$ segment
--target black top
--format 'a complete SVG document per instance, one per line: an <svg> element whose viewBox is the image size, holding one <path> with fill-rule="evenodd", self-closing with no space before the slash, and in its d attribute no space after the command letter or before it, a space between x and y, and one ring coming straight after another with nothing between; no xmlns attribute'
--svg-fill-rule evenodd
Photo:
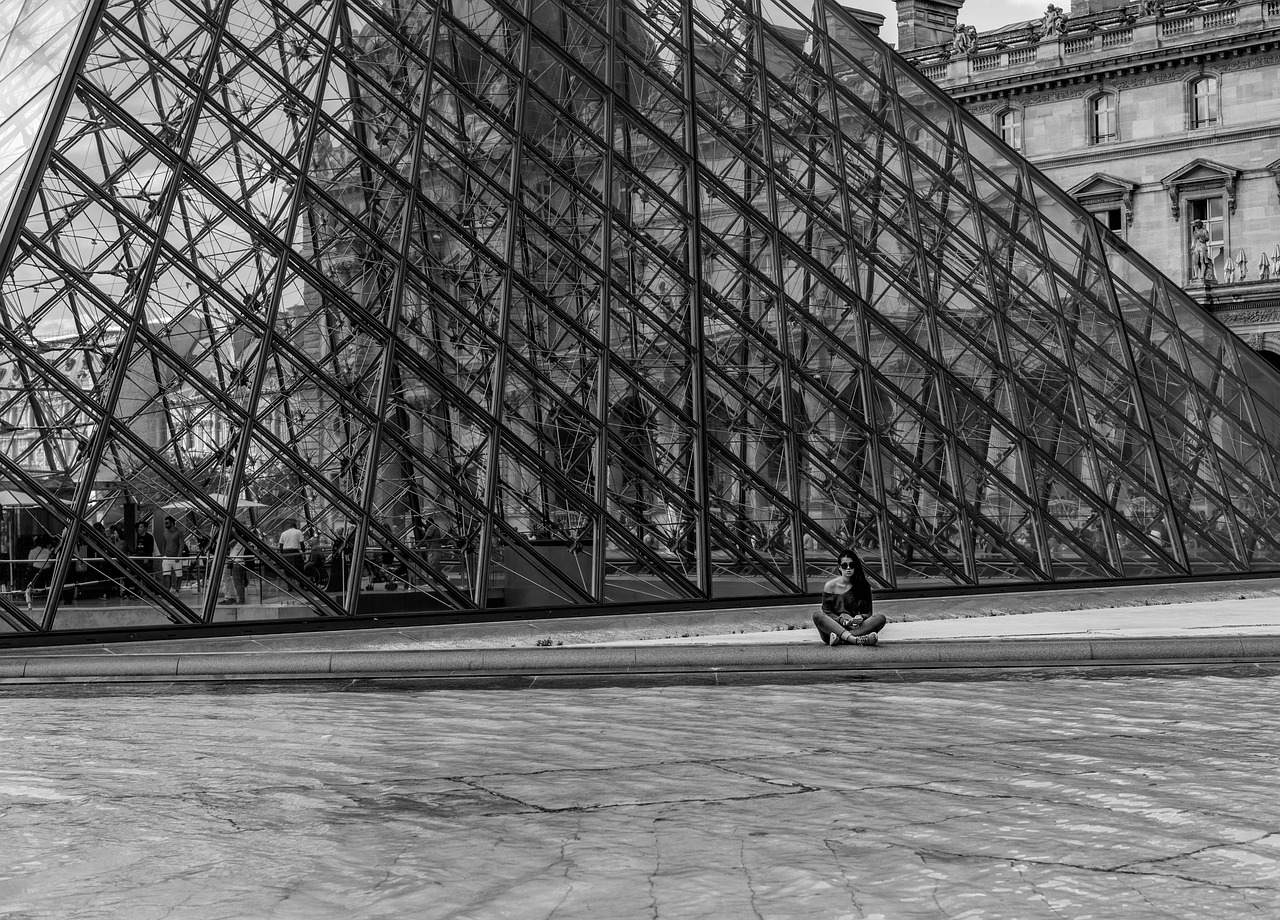
<svg viewBox="0 0 1280 920"><path fill-rule="evenodd" d="M821 608L823 612L838 620L842 615L855 616L869 616L871 612L872 601L869 586L865 592L859 591L856 583L854 588L843 594L839 594L828 592L823 592Z"/></svg>
<svg viewBox="0 0 1280 920"><path fill-rule="evenodd" d="M838 619L842 615L867 617L872 613L872 596L871 587L860 561L855 559L856 569L850 577L852 584L850 590L842 594L824 591L821 606L823 612Z"/></svg>

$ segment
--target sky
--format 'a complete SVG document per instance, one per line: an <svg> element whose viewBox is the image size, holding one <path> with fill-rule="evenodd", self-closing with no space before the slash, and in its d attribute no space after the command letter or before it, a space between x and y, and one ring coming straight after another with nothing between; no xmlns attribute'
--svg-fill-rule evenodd
<svg viewBox="0 0 1280 920"><path fill-rule="evenodd" d="M1051 0L969 0L959 11L958 19L961 24L975 26L981 33L1007 24L1040 18ZM881 38L891 43L896 43L897 37L896 7L893 0L842 0L842 5L883 14L886 18L880 34ZM1070 0L1056 0L1056 4L1070 14Z"/></svg>

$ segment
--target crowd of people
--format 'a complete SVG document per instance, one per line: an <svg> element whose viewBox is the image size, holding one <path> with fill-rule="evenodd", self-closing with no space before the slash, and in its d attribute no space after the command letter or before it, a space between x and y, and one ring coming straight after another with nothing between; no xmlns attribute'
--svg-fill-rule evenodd
<svg viewBox="0 0 1280 920"><path fill-rule="evenodd" d="M173 514L165 514L158 529L153 535L149 519L138 522L132 547L122 525L95 522L86 526L96 532L97 540L84 535L75 548L62 586L67 599L141 596L143 587L137 571L140 567L149 586L177 595L186 590L200 590L207 571L212 539L197 528L184 527ZM29 607L33 598L50 589L56 562L63 553L64 533L19 534L8 554L8 563L0 579L10 590L24 593ZM243 540L233 537L220 585L219 603L245 604L254 560ZM279 539L279 547L289 565L301 571L304 565L305 540L295 521L287 521ZM96 548L108 543L115 551L107 554ZM120 561L127 557L135 564L131 567Z"/></svg>
<svg viewBox="0 0 1280 920"><path fill-rule="evenodd" d="M143 585L177 595L190 590L203 590L214 538L197 527L185 526L180 516L166 512L153 534L150 519L139 521L131 547L123 525L97 522L86 526L97 532L97 540L83 535L73 553L71 566L62 582L67 600L95 597L127 597L144 595ZM233 534L220 576L218 603L245 604L254 572L273 583L280 594L297 594L303 583L322 590L344 591L351 567L355 536L353 528L337 528L328 539L303 531L297 519L285 519L276 538L262 535L263 542L274 542L284 563L261 564L239 534ZM57 533L19 535L7 568L11 590L24 591L29 602L50 588L57 559L63 554L63 534ZM369 590L377 582L392 590L407 574L390 553L368 546L360 577L361 589ZM444 536L435 522L429 522L427 544L431 563L438 563ZM97 550L105 541L116 550L111 554ZM133 566L120 561L128 556Z"/></svg>

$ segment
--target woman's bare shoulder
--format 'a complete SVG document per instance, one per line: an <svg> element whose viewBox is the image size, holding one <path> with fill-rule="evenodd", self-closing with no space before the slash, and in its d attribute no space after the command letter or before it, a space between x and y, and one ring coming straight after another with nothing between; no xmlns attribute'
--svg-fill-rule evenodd
<svg viewBox="0 0 1280 920"><path fill-rule="evenodd" d="M823 593L836 594L840 594L847 593L849 589L841 585L839 577L834 577L825 583L823 589Z"/></svg>

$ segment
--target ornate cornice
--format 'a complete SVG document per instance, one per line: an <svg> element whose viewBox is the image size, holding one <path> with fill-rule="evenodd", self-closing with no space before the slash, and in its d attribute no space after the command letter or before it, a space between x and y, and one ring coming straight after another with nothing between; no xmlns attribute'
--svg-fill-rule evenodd
<svg viewBox="0 0 1280 920"><path fill-rule="evenodd" d="M1264 327L1272 327L1271 331L1280 333L1280 280L1260 281L1256 280L1244 283L1216 285L1210 289L1204 289L1208 296L1196 296L1200 291L1188 291L1197 301L1210 306L1216 318L1234 329Z"/></svg>
<svg viewBox="0 0 1280 920"><path fill-rule="evenodd" d="M1051 99L1068 98L1085 92L1088 85L1102 81L1121 89L1167 81L1166 71L1195 68L1203 64L1218 72L1257 68L1280 62L1280 33L1280 29L1270 29L1263 36L1254 35L1247 46L1228 47L1230 39L1200 47L1177 46L1131 55L1111 56L1101 53L1092 61L1073 65L1048 67L978 84L952 83L944 79L937 84L954 99L967 107L981 99L1000 98L1012 95L1035 94ZM1067 89L1056 95L1051 91L1064 86L1080 86L1077 90Z"/></svg>
<svg viewBox="0 0 1280 920"><path fill-rule="evenodd" d="M959 87L950 87L943 83L938 85L958 102L971 111L977 112L1001 105L1011 97L1032 96L1036 102L1053 102L1079 98L1097 91L1100 82L1109 89L1124 90L1155 84L1181 81L1183 76L1171 72L1180 69L1187 72L1196 72L1200 68L1189 59L1185 64L1171 63L1157 67L1148 65L1137 68L1127 68L1129 74L1122 76L1104 74L1082 75L1043 81L1043 86L1009 87L999 92L968 93ZM1218 73L1280 65L1280 51L1215 61L1209 69Z"/></svg>

